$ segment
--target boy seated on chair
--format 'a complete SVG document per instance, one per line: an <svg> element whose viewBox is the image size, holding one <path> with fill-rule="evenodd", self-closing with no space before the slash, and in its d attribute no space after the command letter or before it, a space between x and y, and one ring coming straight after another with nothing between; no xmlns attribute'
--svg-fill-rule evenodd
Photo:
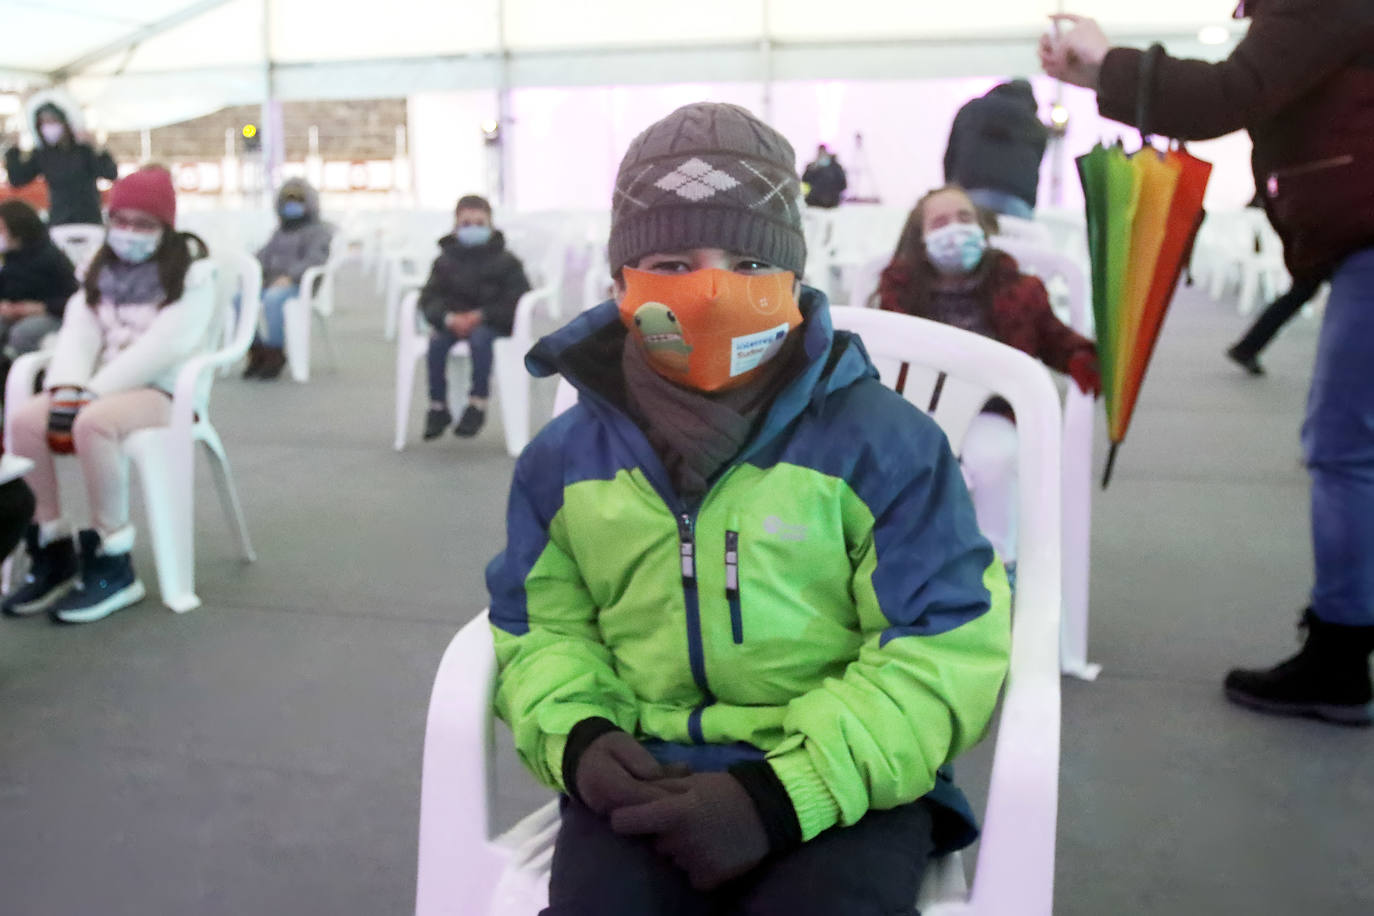
<svg viewBox="0 0 1374 916"><path fill-rule="evenodd" d="M457 202L455 231L439 240L441 250L420 295L419 308L433 329L427 357L429 404L423 438L430 441L440 436L454 420L448 408L447 362L449 352L458 341L467 341L472 361L469 400L453 432L460 437L474 437L483 426L488 399L495 338L511 335L517 303L530 286L520 260L506 248L503 234L493 228L490 202L477 195L466 195Z"/></svg>
<svg viewBox="0 0 1374 916"><path fill-rule="evenodd" d="M536 344L527 362L538 375L561 374L579 389L579 403L549 424L519 458L510 496L507 546L487 570L499 673L494 704L534 777L563 794L561 827L552 864L549 916L690 913L889 915L912 912L926 860L970 843L976 834L970 810L943 765L984 736L1009 662L1009 596L1004 572L978 528L957 462L937 425L881 383L858 338L832 330L825 296L799 284L806 258L792 148L780 134L737 106L701 102L678 110L637 137L619 167L608 250L617 295Z"/></svg>

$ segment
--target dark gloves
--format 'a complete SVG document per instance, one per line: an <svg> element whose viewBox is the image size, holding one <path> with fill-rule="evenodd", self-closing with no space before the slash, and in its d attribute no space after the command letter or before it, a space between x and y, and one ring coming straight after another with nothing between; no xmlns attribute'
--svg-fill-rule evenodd
<svg viewBox="0 0 1374 916"><path fill-rule="evenodd" d="M704 892L751 871L775 848L759 808L740 779L728 773L702 773L661 781L658 785L672 792L656 800L612 811L611 828L621 835L654 835L656 849L686 872L693 887Z"/></svg>
<svg viewBox="0 0 1374 916"><path fill-rule="evenodd" d="M1080 350L1069 359L1067 366L1068 373L1072 378L1079 389L1085 394L1091 394L1095 398L1101 395L1102 389L1098 359L1095 353L1085 350Z"/></svg>
<svg viewBox="0 0 1374 916"><path fill-rule="evenodd" d="M81 408L89 403L90 397L82 390L71 388L59 388L52 392L47 431L47 439L50 450L56 454L72 454L75 450L73 435L74 422Z"/></svg>
<svg viewBox="0 0 1374 916"><path fill-rule="evenodd" d="M637 805L665 797L669 791L656 781L671 775L636 739L605 718L592 718L578 723L569 735L563 758L564 784L568 791L595 813L605 815L620 807Z"/></svg>

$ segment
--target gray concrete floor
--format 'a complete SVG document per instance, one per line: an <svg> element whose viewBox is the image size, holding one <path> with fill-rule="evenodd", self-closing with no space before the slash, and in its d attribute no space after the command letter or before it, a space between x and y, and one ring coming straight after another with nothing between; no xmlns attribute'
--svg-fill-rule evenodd
<svg viewBox="0 0 1374 916"><path fill-rule="evenodd" d="M380 339L380 307L367 282L344 281L335 326L343 363L304 386L223 381L215 391L215 420L227 443L260 559L242 566L212 498L197 508L201 610L175 617L154 599L96 626L58 629L41 619L0 623L0 913L33 916L188 914L403 914L412 907L420 758L428 689L441 652L456 629L486 604L481 569L502 540L503 501L511 467L496 423L471 443L453 439L391 451L394 350ZM1296 435L1315 338L1314 322L1297 322L1267 354L1268 378L1249 380L1219 357L1242 323L1231 310L1186 290L1174 308L1111 490L1096 496L1091 656L1106 667L1096 684L1065 683L1057 912L1064 914L1374 913L1371 825L1374 821L1374 733L1254 716L1225 704L1218 683L1231 663L1273 661L1294 646L1292 625L1310 576L1305 493ZM541 797L508 750L502 756L498 815L511 821ZM961 778L980 801L987 770L986 745L963 762ZM152 585L152 558L140 546L136 560Z"/></svg>

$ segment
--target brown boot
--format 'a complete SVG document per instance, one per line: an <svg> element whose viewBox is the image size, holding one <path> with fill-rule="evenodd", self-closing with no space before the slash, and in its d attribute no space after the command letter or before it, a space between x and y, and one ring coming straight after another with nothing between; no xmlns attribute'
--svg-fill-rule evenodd
<svg viewBox="0 0 1374 916"><path fill-rule="evenodd" d="M261 358L261 366L256 377L263 380L275 380L280 374L287 363L283 348L272 347L264 347Z"/></svg>
<svg viewBox="0 0 1374 916"><path fill-rule="evenodd" d="M248 363L242 374L242 378L247 379L258 377L262 368L262 356L265 348L259 343L255 341L251 345L248 352Z"/></svg>

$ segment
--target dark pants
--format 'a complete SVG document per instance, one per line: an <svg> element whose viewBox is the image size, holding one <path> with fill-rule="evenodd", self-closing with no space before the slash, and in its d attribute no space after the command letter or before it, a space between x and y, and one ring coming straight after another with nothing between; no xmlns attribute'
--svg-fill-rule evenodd
<svg viewBox="0 0 1374 916"><path fill-rule="evenodd" d="M485 399L489 397L494 343L499 335L486 325L479 324L466 339L471 355L471 380L470 397ZM432 331L427 358L429 395L431 402L447 404L448 396L447 367L449 350L462 339L446 329L441 331Z"/></svg>
<svg viewBox="0 0 1374 916"><path fill-rule="evenodd" d="M1235 346L1238 355L1251 358L1257 357L1291 318L1316 294L1321 284L1320 280L1296 281L1289 291L1272 302L1259 316L1245 335Z"/></svg>
<svg viewBox="0 0 1374 916"><path fill-rule="evenodd" d="M23 479L16 479L0 485L0 562L9 555L18 544L28 526L32 523L35 507L35 497Z"/></svg>
<svg viewBox="0 0 1374 916"><path fill-rule="evenodd" d="M683 872L653 850L651 839L622 837L614 833L607 822L576 801L565 799L552 867L550 906L541 916L853 916L905 916L916 913L914 904L932 847L932 821L929 806L921 801L892 810L871 812L855 826L829 830L780 859L766 861L752 873L708 894L693 890Z"/></svg>
<svg viewBox="0 0 1374 916"><path fill-rule="evenodd" d="M1335 271L1321 331L1302 435L1305 456L1312 481L1312 530L1316 576L1312 594L1312 611L1326 623L1374 627L1374 247L1349 256Z"/></svg>

